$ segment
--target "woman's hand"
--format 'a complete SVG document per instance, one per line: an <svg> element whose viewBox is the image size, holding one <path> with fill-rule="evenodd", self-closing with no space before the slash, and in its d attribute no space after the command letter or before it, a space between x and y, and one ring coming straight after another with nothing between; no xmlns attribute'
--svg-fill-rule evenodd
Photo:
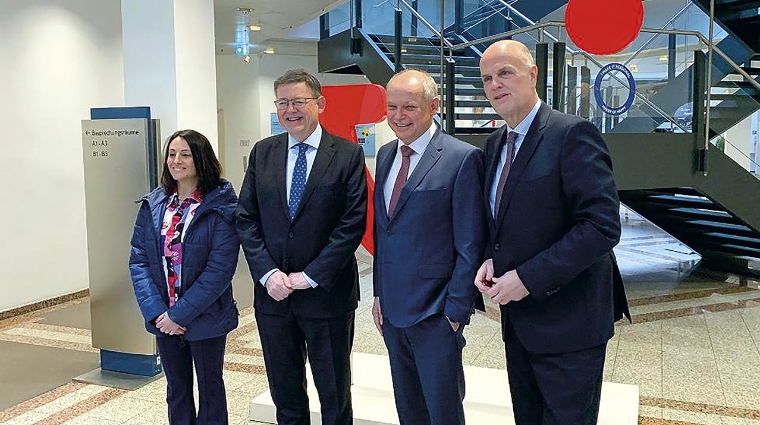
<svg viewBox="0 0 760 425"><path fill-rule="evenodd" d="M186 328L182 327L177 324L169 317L168 312L165 312L156 318L156 327L162 332L169 335L182 335L186 332Z"/></svg>

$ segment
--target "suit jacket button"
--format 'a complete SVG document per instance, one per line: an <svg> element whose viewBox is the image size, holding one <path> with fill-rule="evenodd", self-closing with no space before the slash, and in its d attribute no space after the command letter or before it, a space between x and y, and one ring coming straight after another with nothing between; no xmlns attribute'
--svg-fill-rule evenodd
<svg viewBox="0 0 760 425"><path fill-rule="evenodd" d="M494 245L494 251L499 251L501 247L499 242Z"/></svg>
<svg viewBox="0 0 760 425"><path fill-rule="evenodd" d="M288 234L288 236L291 240L294 236L294 232L290 231Z"/></svg>
<svg viewBox="0 0 760 425"><path fill-rule="evenodd" d="M392 234L393 236L393 232L391 230L387 230L387 235L391 236Z"/></svg>

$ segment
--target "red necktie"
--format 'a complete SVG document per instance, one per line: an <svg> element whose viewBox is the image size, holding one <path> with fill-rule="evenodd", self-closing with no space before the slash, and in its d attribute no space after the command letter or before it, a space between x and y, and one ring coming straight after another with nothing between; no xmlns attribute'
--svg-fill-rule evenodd
<svg viewBox="0 0 760 425"><path fill-rule="evenodd" d="M507 155L497 187L494 210L494 218L498 217L499 207L503 192L506 180L508 175L514 158L515 144L518 133L510 131L506 137Z"/></svg>
<svg viewBox="0 0 760 425"><path fill-rule="evenodd" d="M406 182L410 166L410 156L415 152L408 146L404 145L401 146L402 160L401 166L399 172L396 177L388 209L388 217L391 217L398 201L402 190Z"/></svg>

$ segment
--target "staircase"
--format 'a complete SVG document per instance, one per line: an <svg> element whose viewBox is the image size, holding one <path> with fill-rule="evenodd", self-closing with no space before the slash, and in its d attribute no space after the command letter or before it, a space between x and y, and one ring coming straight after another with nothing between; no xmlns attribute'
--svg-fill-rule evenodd
<svg viewBox="0 0 760 425"><path fill-rule="evenodd" d="M760 52L760 33L757 28L760 28L760 0L715 0L715 18L729 32L748 46L753 51ZM691 0L695 3L707 13L709 14L710 0Z"/></svg>
<svg viewBox="0 0 760 425"><path fill-rule="evenodd" d="M658 125L650 118L659 115L642 109L637 112L642 119L636 122L637 111L630 111L629 117L619 123L605 136L615 165L615 177L622 202L697 251L708 261L714 259L718 265L745 257L760 258L760 212L755 206L760 204L760 181L715 147L710 146L706 153L709 172L707 176L694 171L694 140L692 134L672 134L652 133ZM486 138L502 121L492 110L484 95L479 69L480 52L476 47L455 53L455 113L457 137L480 146ZM368 34L358 28L361 54L352 55L345 50L350 43L347 32L319 41L319 68L321 72L340 72L363 73L374 83L385 85L393 74L395 58L395 38L390 35ZM731 72L727 63L714 59L713 82L711 92L711 132L712 136L723 133L760 107L760 93L746 81ZM441 85L440 39L421 37L403 37L401 62L405 68L425 69ZM678 107L690 101L692 68L690 68L664 86L651 100L671 115ZM753 62L754 53L745 42L729 37L721 42L720 48L738 62L747 64L743 69L755 79L760 75L760 62ZM462 34L447 34L447 39L456 44L467 38ZM482 15L472 15L471 19L482 19ZM644 138L640 133L650 133ZM722 3L738 3L731 0Z"/></svg>
<svg viewBox="0 0 760 425"><path fill-rule="evenodd" d="M491 126L492 122L502 120L499 116L492 112L482 112L491 106L484 94L479 68L479 54L473 49L468 49L463 52L458 52L453 57L456 63L455 90L455 119L460 121L456 127L458 134L490 134L495 129ZM402 41L402 61L405 68L415 68L422 69L429 73L440 86L440 39L416 37L404 37ZM380 50L392 64L395 59L394 37L385 35L370 35L371 39L379 46Z"/></svg>
<svg viewBox="0 0 760 425"><path fill-rule="evenodd" d="M760 258L760 214L756 207L760 202L760 181L714 146L710 145L706 153L709 171L707 175L694 172L694 141L691 134L652 134L644 138L636 134L606 134L605 138L615 165L615 178L621 202L699 253L707 260L715 260L715 264L725 264L727 256Z"/></svg>
<svg viewBox="0 0 760 425"><path fill-rule="evenodd" d="M724 52L737 64L746 64L743 68L757 81L759 70L752 65L756 57L755 52L760 52L760 0L715 0L715 19L730 35L717 44L718 48ZM711 135L715 136L724 132L760 108L758 91L718 55L714 53L711 89L711 95L714 100L711 112ZM665 85L649 100L661 109L672 116L679 107L691 101L690 95L683 95L691 92L692 67L690 67ZM610 132L617 133L650 132L666 121L657 113L645 105L640 108L631 108L627 118L620 121ZM708 14L710 0L691 0Z"/></svg>

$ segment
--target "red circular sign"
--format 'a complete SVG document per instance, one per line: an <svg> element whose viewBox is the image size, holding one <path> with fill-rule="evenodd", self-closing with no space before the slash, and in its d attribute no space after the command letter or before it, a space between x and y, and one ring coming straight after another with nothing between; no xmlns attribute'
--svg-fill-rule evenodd
<svg viewBox="0 0 760 425"><path fill-rule="evenodd" d="M627 47L637 36L643 23L644 11L642 0L570 0L565 13L565 23L569 38L580 48L589 53L601 55L618 53Z"/></svg>

